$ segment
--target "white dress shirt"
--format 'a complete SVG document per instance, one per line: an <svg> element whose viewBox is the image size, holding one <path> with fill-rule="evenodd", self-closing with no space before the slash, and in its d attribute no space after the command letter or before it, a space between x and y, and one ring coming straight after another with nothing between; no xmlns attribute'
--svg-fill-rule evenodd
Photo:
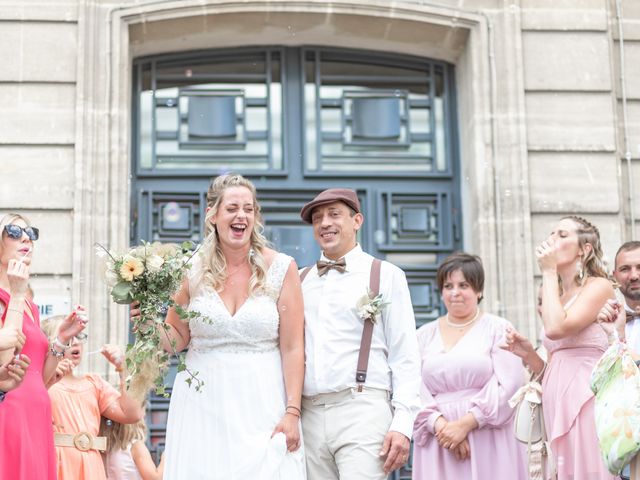
<svg viewBox="0 0 640 480"><path fill-rule="evenodd" d="M371 266L374 257L366 253L358 245L345 255L346 271L342 273L332 269L320 278L314 265L302 283L305 315L305 361L306 365L303 395L308 396L345 390L356 386L356 368L364 324L357 312L356 302L368 292ZM383 260L381 268L380 293L387 304L374 326L365 387L387 390L392 393L393 419L389 430L399 432L411 439L415 416L420 408L419 390L420 386L420 362L413 310L405 274L401 269Z"/></svg>
<svg viewBox="0 0 640 480"><path fill-rule="evenodd" d="M626 305L625 306L625 311L628 313L634 314L633 320L626 322L625 327L625 334L626 342L630 350L636 354L640 354L640 316L635 316L635 312Z"/></svg>

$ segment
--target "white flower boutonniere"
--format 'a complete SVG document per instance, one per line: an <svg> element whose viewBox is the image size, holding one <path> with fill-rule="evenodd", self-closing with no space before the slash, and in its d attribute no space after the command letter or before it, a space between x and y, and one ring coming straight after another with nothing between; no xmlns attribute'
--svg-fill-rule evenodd
<svg viewBox="0 0 640 480"><path fill-rule="evenodd" d="M357 301L356 306L358 314L363 320L370 319L375 324L378 317L389 303L383 301L382 293L374 296L372 291L368 289L368 293L364 295Z"/></svg>

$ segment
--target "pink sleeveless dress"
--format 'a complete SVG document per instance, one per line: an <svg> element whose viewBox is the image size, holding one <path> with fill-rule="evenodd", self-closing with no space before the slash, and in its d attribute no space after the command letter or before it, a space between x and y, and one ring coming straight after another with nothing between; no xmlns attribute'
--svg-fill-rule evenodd
<svg viewBox="0 0 640 480"><path fill-rule="evenodd" d="M24 314L22 330L26 337L26 342L22 350L31 360L31 364L27 371L22 383L18 388L8 392L4 401L0 405L0 480L56 480L56 463L54 451L51 406L49 396L43 382L43 368L48 352L48 340L40 328L38 309L30 303L31 312L34 320ZM9 302L10 296L5 290L0 289L0 301L6 306Z"/></svg>
<svg viewBox="0 0 640 480"><path fill-rule="evenodd" d="M619 478L609 473L602 459L595 428L594 403L595 398L590 388L590 378L594 365L608 347L607 336L598 324L593 323L575 335L555 341L543 336L543 343L551 358L543 379L543 404L545 425L553 456L557 466L558 480L606 480ZM565 309L569 309L575 297L566 304Z"/></svg>

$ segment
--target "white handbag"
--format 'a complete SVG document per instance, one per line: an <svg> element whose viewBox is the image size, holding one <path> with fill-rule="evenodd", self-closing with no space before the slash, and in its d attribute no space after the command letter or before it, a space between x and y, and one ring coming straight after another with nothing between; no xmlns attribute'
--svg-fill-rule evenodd
<svg viewBox="0 0 640 480"><path fill-rule="evenodd" d="M544 419L542 405L542 389L540 383L535 379L532 380L519 389L509 401L510 406L515 409L514 424L514 432L516 439L529 445L545 440Z"/></svg>
<svg viewBox="0 0 640 480"><path fill-rule="evenodd" d="M542 443L540 451L541 457L540 467L542 478L553 479L558 478L550 454L550 448L547 442L542 403L542 388L540 382L546 368L546 362L541 372L531 378L529 382L520 388L509 401L509 405L515 409L514 422L514 435L518 441L527 444L528 460L529 469L532 470L532 445Z"/></svg>

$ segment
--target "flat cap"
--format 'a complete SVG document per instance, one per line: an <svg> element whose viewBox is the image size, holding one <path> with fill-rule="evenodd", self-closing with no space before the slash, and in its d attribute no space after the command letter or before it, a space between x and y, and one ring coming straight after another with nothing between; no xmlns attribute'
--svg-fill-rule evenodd
<svg viewBox="0 0 640 480"><path fill-rule="evenodd" d="M360 206L357 194L354 190L341 188L331 188L323 191L319 194L311 201L302 207L300 214L303 221L307 223L312 223L312 210L316 207L333 203L337 201L341 201L357 213L361 213Z"/></svg>

